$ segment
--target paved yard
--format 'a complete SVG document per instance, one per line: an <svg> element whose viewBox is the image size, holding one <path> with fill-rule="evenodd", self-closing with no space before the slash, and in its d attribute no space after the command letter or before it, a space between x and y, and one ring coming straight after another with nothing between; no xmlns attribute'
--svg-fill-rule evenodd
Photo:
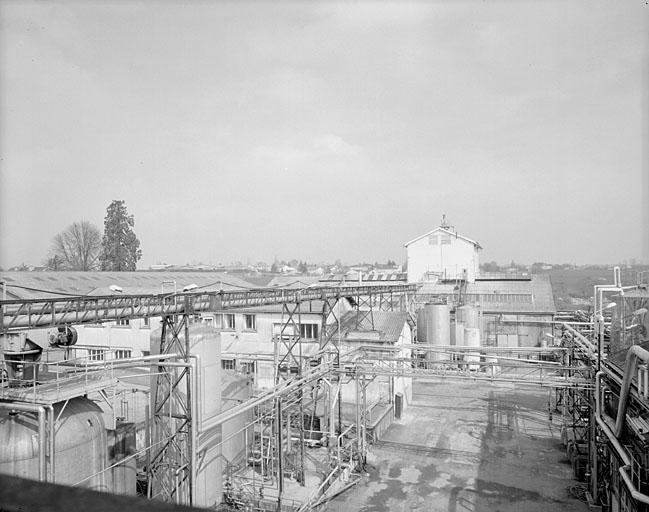
<svg viewBox="0 0 649 512"><path fill-rule="evenodd" d="M537 512L586 512L589 508L570 493L570 487L578 483L572 478L572 470L560 441L560 417L556 415L550 421L547 409L548 391L529 387L517 389L513 386L459 381L415 382L412 403L372 449L367 470L369 474L362 482L326 505L326 511L362 511Z"/></svg>

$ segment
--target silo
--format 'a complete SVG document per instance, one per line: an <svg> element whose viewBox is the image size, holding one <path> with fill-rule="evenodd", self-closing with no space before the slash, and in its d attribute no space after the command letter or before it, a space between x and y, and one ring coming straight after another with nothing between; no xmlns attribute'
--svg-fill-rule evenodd
<svg viewBox="0 0 649 512"><path fill-rule="evenodd" d="M481 329L480 311L477 307L469 305L464 305L457 308L456 313L456 321L462 323L466 326L464 327Z"/></svg>
<svg viewBox="0 0 649 512"><path fill-rule="evenodd" d="M480 345L480 330L476 328L470 328L466 327L464 336L465 346L470 347L475 347L479 349ZM480 355L480 351L476 350L475 352L465 352L465 356L464 358L465 362L469 363L467 366L469 370L475 370L479 369Z"/></svg>
<svg viewBox="0 0 649 512"><path fill-rule="evenodd" d="M417 341L420 343L427 343L426 320L426 312L425 308L421 308L417 310Z"/></svg>
<svg viewBox="0 0 649 512"><path fill-rule="evenodd" d="M66 485L76 485L100 491L107 491L106 478L104 471L107 465L107 434L102 415L102 410L92 401L82 397L78 397L65 402L60 402L54 405L55 429L54 446L55 450L54 465L54 483ZM39 422L37 413L12 411L4 408L0 410L0 473L24 478L39 479Z"/></svg>
<svg viewBox="0 0 649 512"><path fill-rule="evenodd" d="M193 397L198 414L194 422L197 429L202 431L196 450L200 452L201 462L195 469L196 475L194 488L195 498L192 505L199 507L210 507L222 500L222 478L221 449L222 429L221 424L208 430L202 428L204 423L220 413L222 400L221 361L221 343L220 332L213 327L193 322L189 327L190 354L199 356L200 366L194 377L198 379L201 396ZM160 350L162 329L158 329L151 333L151 354L159 354ZM157 389L157 378L154 374L151 378L151 391L152 411ZM177 387L180 394L184 394L186 386L184 377ZM166 415L170 412L168 404L176 401L167 401L162 412ZM153 492L154 496L159 489L154 488ZM182 343L185 336L181 335ZM154 484L158 484L154 478Z"/></svg>
<svg viewBox="0 0 649 512"><path fill-rule="evenodd" d="M445 304L433 304L425 306L426 312L427 337L429 345L437 346L450 345L450 307ZM448 359L447 355L440 352L429 351L427 359L431 361L440 361Z"/></svg>

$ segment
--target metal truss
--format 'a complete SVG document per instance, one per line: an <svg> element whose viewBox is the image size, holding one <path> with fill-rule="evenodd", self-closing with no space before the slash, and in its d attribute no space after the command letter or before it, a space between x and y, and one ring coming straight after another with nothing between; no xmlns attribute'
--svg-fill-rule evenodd
<svg viewBox="0 0 649 512"><path fill-rule="evenodd" d="M91 297L85 296L48 299L14 300L0 301L0 324L2 332L28 329L32 328L93 323L113 320L142 318L186 313L190 311L197 312L277 304L289 304L317 300L338 299L342 297L366 297L374 295L411 293L416 290L416 285L394 284L360 285L330 286L299 289L260 289L229 291L199 292L189 292L175 295L163 294L129 295L118 295ZM188 297L190 301L184 300L168 300L174 297Z"/></svg>
<svg viewBox="0 0 649 512"><path fill-rule="evenodd" d="M189 314L163 316L160 346L160 354L177 354L181 364L161 359L158 364L152 396L151 416L152 420L152 447L147 460L148 494L150 498L192 505L194 501L195 447L196 434L192 409L192 368L190 363Z"/></svg>

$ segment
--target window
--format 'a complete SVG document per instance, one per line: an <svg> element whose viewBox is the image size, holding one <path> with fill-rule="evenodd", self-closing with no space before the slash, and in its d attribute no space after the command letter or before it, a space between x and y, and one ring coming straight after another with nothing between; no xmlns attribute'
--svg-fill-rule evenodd
<svg viewBox="0 0 649 512"><path fill-rule="evenodd" d="M121 326L129 326L130 324L130 320L128 319L120 319L116 321L116 325Z"/></svg>
<svg viewBox="0 0 649 512"><path fill-rule="evenodd" d="M105 355L105 351L102 349L88 349L88 359L91 361L103 361L105 358L104 353Z"/></svg>
<svg viewBox="0 0 649 512"><path fill-rule="evenodd" d="M280 336L281 333L283 337L296 336L296 329L294 324L289 324L273 323L273 336Z"/></svg>
<svg viewBox="0 0 649 512"><path fill-rule="evenodd" d="M255 362L244 362L246 363L242 363L241 368L242 372L248 374L253 374L254 376L255 370Z"/></svg>
<svg viewBox="0 0 649 512"><path fill-rule="evenodd" d="M235 330L235 314L216 314L215 317L216 323L215 327L218 329L222 329Z"/></svg>
<svg viewBox="0 0 649 512"><path fill-rule="evenodd" d="M244 329L247 330L256 330L256 319L255 315L251 314L245 314L243 315L244 319Z"/></svg>
<svg viewBox="0 0 649 512"><path fill-rule="evenodd" d="M300 324L300 336L305 339L318 339L318 324Z"/></svg>
<svg viewBox="0 0 649 512"><path fill-rule="evenodd" d="M144 317L143 320L143 327L150 327L150 317Z"/></svg>
<svg viewBox="0 0 649 512"><path fill-rule="evenodd" d="M438 236L436 235L429 235L428 239L429 243L429 245L438 245Z"/></svg>
<svg viewBox="0 0 649 512"><path fill-rule="evenodd" d="M115 359L123 359L130 358L131 356L131 350L129 349L116 349L115 352Z"/></svg>
<svg viewBox="0 0 649 512"><path fill-rule="evenodd" d="M227 370L234 370L235 368L235 360L231 359L222 359L221 363L222 365L222 369Z"/></svg>

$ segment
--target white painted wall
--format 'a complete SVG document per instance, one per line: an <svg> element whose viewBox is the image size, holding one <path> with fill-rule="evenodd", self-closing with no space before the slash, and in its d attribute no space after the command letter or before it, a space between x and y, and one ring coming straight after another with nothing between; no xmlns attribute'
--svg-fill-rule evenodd
<svg viewBox="0 0 649 512"><path fill-rule="evenodd" d="M446 230L438 229L406 246L408 273L408 283L420 282L426 272L434 272L450 278L460 277L466 269L468 282L474 282L479 269L479 259L478 250L474 244Z"/></svg>

